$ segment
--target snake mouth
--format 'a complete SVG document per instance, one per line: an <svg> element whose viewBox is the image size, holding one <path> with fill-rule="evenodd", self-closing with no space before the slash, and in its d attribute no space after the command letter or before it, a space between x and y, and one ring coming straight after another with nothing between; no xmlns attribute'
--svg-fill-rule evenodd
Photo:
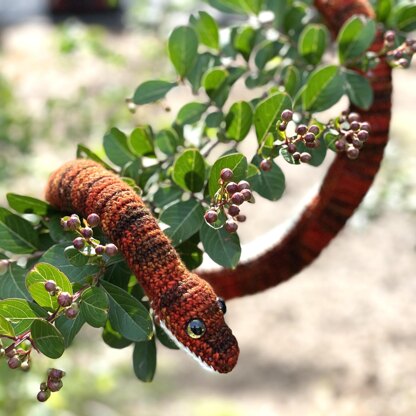
<svg viewBox="0 0 416 416"><path fill-rule="evenodd" d="M196 361L198 362L201 367L205 370L210 372L219 374L219 372L213 367L207 363L200 357L198 356L187 347L180 342L167 327L164 321L160 319L159 323L160 327L164 330L169 337L181 350L185 352L189 355Z"/></svg>

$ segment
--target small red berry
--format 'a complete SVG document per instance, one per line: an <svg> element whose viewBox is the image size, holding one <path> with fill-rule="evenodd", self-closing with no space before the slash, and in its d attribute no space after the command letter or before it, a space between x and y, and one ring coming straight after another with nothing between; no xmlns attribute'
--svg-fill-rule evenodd
<svg viewBox="0 0 416 416"><path fill-rule="evenodd" d="M220 173L220 177L223 181L227 182L233 178L233 172L232 170L228 168L223 168Z"/></svg>
<svg viewBox="0 0 416 416"><path fill-rule="evenodd" d="M234 193L239 191L239 187L238 187L237 183L233 182L231 182L226 185L226 190L230 196L234 194Z"/></svg>
<svg viewBox="0 0 416 416"><path fill-rule="evenodd" d="M208 224L212 224L217 221L218 217L217 212L213 210L210 210L206 212L204 216L205 220Z"/></svg>
<svg viewBox="0 0 416 416"><path fill-rule="evenodd" d="M97 255L101 255L104 254L105 250L105 247L101 245L97 245L95 248L95 252Z"/></svg>
<svg viewBox="0 0 416 416"><path fill-rule="evenodd" d="M246 215L241 214L237 216L236 215L236 220L239 222L245 222L246 220Z"/></svg>
<svg viewBox="0 0 416 416"><path fill-rule="evenodd" d="M362 130L357 133L357 135L358 139L362 141L363 142L367 141L368 139L369 134L368 133L366 130Z"/></svg>
<svg viewBox="0 0 416 416"><path fill-rule="evenodd" d="M304 163L306 163L310 162L311 158L312 158L310 154L306 152L302 152L304 153L301 153L300 157L300 161Z"/></svg>
<svg viewBox="0 0 416 416"><path fill-rule="evenodd" d="M238 227L238 224L231 219L228 219L224 225L225 230L229 233L233 233L237 231Z"/></svg>
<svg viewBox="0 0 416 416"><path fill-rule="evenodd" d="M93 236L93 232L92 228L88 227L85 227L80 230L80 231L83 237L87 239L91 238Z"/></svg>
<svg viewBox="0 0 416 416"><path fill-rule="evenodd" d="M37 399L39 402L43 402L47 401L51 394L50 391L42 391L41 389L37 395Z"/></svg>
<svg viewBox="0 0 416 416"><path fill-rule="evenodd" d="M370 132L371 128L370 124L367 122L362 122L360 126L361 131L362 130L366 130L364 131Z"/></svg>
<svg viewBox="0 0 416 416"><path fill-rule="evenodd" d="M231 196L231 200L233 204L237 205L241 205L245 200L245 199L242 193L238 192L236 192Z"/></svg>
<svg viewBox="0 0 416 416"><path fill-rule="evenodd" d="M270 171L272 168L272 162L270 160L266 159L265 159L260 162L260 168L261 170L267 172L265 171Z"/></svg>
<svg viewBox="0 0 416 416"><path fill-rule="evenodd" d="M252 192L248 189L243 189L241 192L241 193L243 196L245 201L250 201L252 198Z"/></svg>
<svg viewBox="0 0 416 416"><path fill-rule="evenodd" d="M96 227L100 222L100 217L95 213L91 213L87 218L87 222L91 228Z"/></svg>
<svg viewBox="0 0 416 416"><path fill-rule="evenodd" d="M10 369L15 369L20 367L21 365L21 361L19 357L15 355L16 356L10 357L8 361L8 365Z"/></svg>
<svg viewBox="0 0 416 416"><path fill-rule="evenodd" d="M110 243L105 246L105 254L110 257L116 255L118 252L118 248L114 244Z"/></svg>
<svg viewBox="0 0 416 416"><path fill-rule="evenodd" d="M302 136L305 134L306 134L307 130L308 130L306 125L300 124L296 129L296 133Z"/></svg>
<svg viewBox="0 0 416 416"><path fill-rule="evenodd" d="M54 292L55 291L57 286L55 281L51 280L49 280L44 283L44 288L45 286L46 291L50 292Z"/></svg>
<svg viewBox="0 0 416 416"><path fill-rule="evenodd" d="M228 214L232 216L232 217L237 216L240 212L240 208L236 205L231 205L228 209Z"/></svg>
<svg viewBox="0 0 416 416"><path fill-rule="evenodd" d="M318 126L316 125L311 125L309 128L309 132L313 133L315 135L319 134L320 130Z"/></svg>
<svg viewBox="0 0 416 416"><path fill-rule="evenodd" d="M71 305L73 300L73 297L67 292L61 292L58 296L58 304L62 307L67 307Z"/></svg>
<svg viewBox="0 0 416 416"><path fill-rule="evenodd" d="M359 149L358 149L354 147L350 147L347 151L347 157L352 160L357 159L359 155Z"/></svg>
<svg viewBox="0 0 416 416"><path fill-rule="evenodd" d="M291 110L287 109L281 113L281 119L287 122L291 121L293 117L293 112Z"/></svg>
<svg viewBox="0 0 416 416"><path fill-rule="evenodd" d="M78 309L71 306L65 310L65 316L69 319L75 319L75 318L78 314Z"/></svg>
<svg viewBox="0 0 416 416"><path fill-rule="evenodd" d="M240 180L242 181L238 182L238 191L242 191L244 189L250 189L251 187L249 183L250 182L248 182L244 180Z"/></svg>
<svg viewBox="0 0 416 416"><path fill-rule="evenodd" d="M63 386L63 382L59 379L49 378L47 382L47 385L50 391L52 392L56 392L60 390Z"/></svg>
<svg viewBox="0 0 416 416"><path fill-rule="evenodd" d="M78 237L73 240L73 246L78 250L82 250L85 246L85 239L81 237Z"/></svg>

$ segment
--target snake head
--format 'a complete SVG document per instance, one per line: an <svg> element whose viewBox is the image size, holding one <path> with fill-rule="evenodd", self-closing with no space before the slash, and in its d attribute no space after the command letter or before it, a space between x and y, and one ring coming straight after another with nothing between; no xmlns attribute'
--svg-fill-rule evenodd
<svg viewBox="0 0 416 416"><path fill-rule="evenodd" d="M187 352L207 370L222 373L226 373L232 370L236 364L239 353L238 343L224 319L224 315L226 310L224 301L216 296L212 288L206 281L191 273L188 277L182 280L162 294L158 305L152 305L162 327L179 347Z"/></svg>

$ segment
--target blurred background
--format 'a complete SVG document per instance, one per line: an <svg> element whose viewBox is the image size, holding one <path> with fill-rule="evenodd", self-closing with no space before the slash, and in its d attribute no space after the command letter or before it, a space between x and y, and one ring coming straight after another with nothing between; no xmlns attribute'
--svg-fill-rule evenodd
<svg viewBox="0 0 416 416"><path fill-rule="evenodd" d="M382 167L375 184L362 206L339 236L314 264L290 282L257 295L228 302L227 320L239 340L241 350L240 363L231 374L224 376L206 373L183 353L159 346L157 374L152 384L144 384L134 378L131 363L131 349L115 350L105 346L98 330L84 329L73 345L57 363L35 356L32 372L9 371L4 361L0 361L0 416L92 416L156 416L160 415L219 416L273 415L294 416L412 416L416 414L416 151L414 119L416 96L416 69L414 64L409 70L395 71L394 84L395 89L391 138ZM169 31L176 25L187 22L190 13L205 6L193 0L86 0L82 2L59 0L0 0L0 204L5 205L5 192L22 193L42 198L47 175L65 161L75 157L76 144L82 143L100 152L101 139L106 130L113 125L129 130L138 123L166 124L189 98L187 92L177 89L167 99L172 112L167 113L162 106L145 106L133 115L129 112L125 102L140 82L150 78L171 79L174 75L165 53L165 44ZM326 167L286 166L287 193L277 204L258 198L256 204L246 208L248 219L240 233L248 254L266 249L276 233L262 235L298 211L307 196L323 177ZM47 368L53 365L67 370L63 389L44 404L37 403L35 397Z"/></svg>

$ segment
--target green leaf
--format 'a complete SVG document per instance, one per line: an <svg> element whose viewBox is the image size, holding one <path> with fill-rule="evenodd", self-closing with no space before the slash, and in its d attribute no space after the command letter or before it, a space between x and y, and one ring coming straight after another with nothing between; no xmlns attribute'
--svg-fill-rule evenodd
<svg viewBox="0 0 416 416"><path fill-rule="evenodd" d="M248 102L244 101L240 101L234 103L231 107L225 119L226 123L226 134L227 138L239 141L243 140L247 135L251 127L252 123L253 115L253 111L251 106Z"/></svg>
<svg viewBox="0 0 416 416"><path fill-rule="evenodd" d="M76 267L72 265L67 258L64 253L64 249L67 247L68 243L61 243L53 246L47 250L39 260L39 262L48 263L56 267L63 273L68 277L71 282L82 282L87 276L91 276L99 271L99 267L96 265L92 265L88 264L82 267Z"/></svg>
<svg viewBox="0 0 416 416"><path fill-rule="evenodd" d="M164 230L165 234L172 240L172 245L177 246L186 240L199 230L204 220L204 210L198 201L191 199L190 200L176 203L171 205L162 212L158 219L171 227Z"/></svg>
<svg viewBox="0 0 416 416"><path fill-rule="evenodd" d="M151 318L146 308L136 299L124 290L106 281L102 281L102 284L108 295L110 304L109 315L110 323L114 329L127 339L138 342L151 339L153 332L153 326Z"/></svg>
<svg viewBox="0 0 416 416"><path fill-rule="evenodd" d="M79 267L83 266L87 264L89 260L88 256L87 256L83 254L73 246L69 246L65 248L64 252L66 257L70 263L70 264L74 266Z"/></svg>
<svg viewBox="0 0 416 416"><path fill-rule="evenodd" d="M251 53L255 44L257 32L250 26L246 26L238 29L236 35L234 39L233 45L236 51L240 52L246 61L248 61Z"/></svg>
<svg viewBox="0 0 416 416"><path fill-rule="evenodd" d="M9 251L16 254L29 254L36 250L38 243L38 237L31 224L31 223L19 216L12 213L4 208L0 207L0 248L6 251Z"/></svg>
<svg viewBox="0 0 416 416"><path fill-rule="evenodd" d="M231 233L226 232L224 228L216 229L213 228L204 222L201 228L200 233L201 241L205 251L210 258L218 264L226 268L235 268L241 256L241 248L239 238L236 233L229 234Z"/></svg>
<svg viewBox="0 0 416 416"><path fill-rule="evenodd" d="M320 24L308 24L303 30L300 35L298 43L298 50L300 55L309 63L313 65L317 65L321 60L326 48L329 36L328 31L324 25Z"/></svg>
<svg viewBox="0 0 416 416"><path fill-rule="evenodd" d="M392 20L399 30L406 32L410 32L416 29L416 4L407 3L403 3L394 8L393 13Z"/></svg>
<svg viewBox="0 0 416 416"><path fill-rule="evenodd" d="M179 111L176 119L176 123L181 126L187 124L193 124L199 121L202 115L206 110L208 106L205 104L197 102L191 102L184 105Z"/></svg>
<svg viewBox="0 0 416 416"><path fill-rule="evenodd" d="M74 319L69 319L65 316L61 316L55 321L55 325L59 331L60 331L64 338L65 348L69 347L75 337L81 329L85 323L85 319L79 312Z"/></svg>
<svg viewBox="0 0 416 416"><path fill-rule="evenodd" d="M148 126L141 126L143 127L138 127L133 130L128 140L128 145L134 155L139 156L147 156L154 155L153 136L152 129Z"/></svg>
<svg viewBox="0 0 416 416"><path fill-rule="evenodd" d="M133 354L133 367L136 377L142 381L147 382L152 382L156 369L156 346L154 336L151 340L140 342L135 343Z"/></svg>
<svg viewBox="0 0 416 416"><path fill-rule="evenodd" d="M269 200L274 201L278 200L282 195L285 189L285 179L284 175L282 171L278 165L272 161L272 166L271 170L267 171L260 171L260 175L254 176L248 179L252 186L252 189L263 197ZM261 159L258 155L251 161L257 166L259 166Z"/></svg>
<svg viewBox="0 0 416 416"><path fill-rule="evenodd" d="M31 271L26 275L26 287L35 301L42 307L50 311L55 311L58 307L57 296L51 296L49 292L47 292L44 286L45 282L49 280L55 281L58 287L60 287L63 292L67 292L72 295L73 293L71 284L68 278L58 269L50 264L44 263L37 263Z"/></svg>
<svg viewBox="0 0 416 416"><path fill-rule="evenodd" d="M217 106L222 106L228 97L229 89L227 85L227 78L229 74L227 70L219 67L215 67L208 70L205 74L202 80L202 84L209 98L217 104Z"/></svg>
<svg viewBox="0 0 416 416"><path fill-rule="evenodd" d="M85 146L81 144L77 144L76 158L80 159L85 157L98 163L99 163L107 169L112 171L112 167L105 162L97 155L95 153Z"/></svg>
<svg viewBox="0 0 416 416"><path fill-rule="evenodd" d="M216 22L212 16L207 13L203 11L198 11L198 17L191 16L190 21L197 33L200 43L214 49L219 49L219 31L218 26Z"/></svg>
<svg viewBox="0 0 416 416"><path fill-rule="evenodd" d="M49 358L56 359L62 356L62 355L65 350L65 345L64 338L57 328L50 323L46 321L42 320L34 320L31 326L31 337L39 351Z"/></svg>
<svg viewBox="0 0 416 416"><path fill-rule="evenodd" d="M47 311L36 304L22 299L12 298L0 301L0 316L7 319L12 324L17 335L21 334L29 329L33 321L41 318L45 319L48 315Z"/></svg>
<svg viewBox="0 0 416 416"><path fill-rule="evenodd" d="M180 186L182 189L193 192L197 192L201 190L205 182L205 164L204 159L198 150L194 149L188 149L181 154L176 160L174 164L172 178L176 184Z"/></svg>
<svg viewBox="0 0 416 416"><path fill-rule="evenodd" d="M179 26L174 29L169 38L168 43L168 48L170 59L180 77L183 78L192 68L197 58L198 38L194 29L187 26Z"/></svg>
<svg viewBox="0 0 416 416"><path fill-rule="evenodd" d="M305 19L307 15L311 11L307 5L300 2L294 2L296 3L291 5L286 8L286 12L284 14L283 21L284 31L290 35L295 36L299 34L303 28Z"/></svg>
<svg viewBox="0 0 416 416"><path fill-rule="evenodd" d="M107 321L109 305L109 302L106 291L101 287L90 287L83 291L81 296L80 311L84 318L87 323L92 326L96 328L103 327Z"/></svg>
<svg viewBox="0 0 416 416"><path fill-rule="evenodd" d="M186 267L190 270L194 270L202 264L203 258L203 253L196 244L189 240L186 240L181 244L176 247L176 250L180 256L182 261L185 263Z"/></svg>
<svg viewBox="0 0 416 416"><path fill-rule="evenodd" d="M250 13L258 14L261 9L263 4L263 0L207 0L210 5L215 8L226 13L235 13L252 14Z"/></svg>
<svg viewBox="0 0 416 416"><path fill-rule="evenodd" d="M157 101L165 97L168 92L178 84L174 83L160 80L151 80L141 83L134 92L133 101L136 105L141 105Z"/></svg>
<svg viewBox="0 0 416 416"><path fill-rule="evenodd" d="M312 72L307 82L302 94L302 102L304 110L314 112L326 110L339 101L344 92L343 84L344 78L339 67L334 65L328 65Z"/></svg>
<svg viewBox="0 0 416 416"><path fill-rule="evenodd" d="M102 337L105 343L111 347L111 348L120 349L126 348L128 346L133 342L129 340L123 337L123 336L113 329L109 320L107 320L104 329L102 333Z"/></svg>
<svg viewBox="0 0 416 416"><path fill-rule="evenodd" d="M265 40L260 44L257 52L255 58L255 62L256 66L260 69L264 69L264 68L268 62L277 57L279 52L284 44L278 41Z"/></svg>
<svg viewBox="0 0 416 416"><path fill-rule="evenodd" d="M72 243L73 239L78 236L75 232L69 231L64 231L61 225L62 214L53 214L43 219L43 222L48 229L50 236L54 242L61 243L63 242Z"/></svg>
<svg viewBox="0 0 416 416"><path fill-rule="evenodd" d="M31 197L12 193L8 193L6 196L10 207L16 211L20 213L33 213L37 215L42 216L46 215L49 209L51 208L49 204L41 200Z"/></svg>
<svg viewBox="0 0 416 416"><path fill-rule="evenodd" d="M294 98L299 89L301 85L301 76L299 71L295 66L291 65L287 67L286 67L282 75L284 87L286 92L293 98Z"/></svg>
<svg viewBox="0 0 416 416"><path fill-rule="evenodd" d="M215 111L209 114L208 114L205 120L205 124L207 128L219 128L224 119L224 115L223 115L222 111Z"/></svg>
<svg viewBox="0 0 416 416"><path fill-rule="evenodd" d="M123 132L116 128L111 128L109 132L106 133L103 140L103 144L105 152L107 156L112 162L118 166L122 167L129 162L134 161L134 155L130 151L128 147L126 135Z"/></svg>
<svg viewBox="0 0 416 416"><path fill-rule="evenodd" d="M356 72L351 70L345 70L345 89L349 99L350 99L351 103L362 109L368 110L373 102L373 90L370 83L367 78Z"/></svg>
<svg viewBox="0 0 416 416"><path fill-rule="evenodd" d="M209 53L204 53L202 54L198 54L195 64L187 75L187 79L188 79L192 86L192 91L195 95L197 93L201 85L201 81L203 76L207 71L210 68L216 65L220 64L219 59L215 56Z"/></svg>
<svg viewBox="0 0 416 416"><path fill-rule="evenodd" d="M153 197L153 203L159 208L163 208L171 204L172 202L179 201L184 191L175 185L167 185L161 184L156 192Z"/></svg>
<svg viewBox="0 0 416 416"><path fill-rule="evenodd" d="M169 336L159 325L155 325L157 339L159 340L161 344L170 349L180 349L177 345Z"/></svg>
<svg viewBox="0 0 416 416"><path fill-rule="evenodd" d="M376 15L377 17L377 21L383 22L387 21L391 13L394 4L394 0L377 0L375 6Z"/></svg>
<svg viewBox="0 0 416 416"><path fill-rule="evenodd" d="M0 338L3 336L12 337L16 336L13 328L9 321L4 318L4 317L0 315Z"/></svg>
<svg viewBox="0 0 416 416"><path fill-rule="evenodd" d="M239 153L232 153L234 154L225 155L219 158L214 164L211 169L209 180L209 192L211 199L215 194L219 187L220 172L224 168L230 168L233 172L233 181L238 182L241 180L246 178L247 170L247 160L245 156Z"/></svg>
<svg viewBox="0 0 416 416"><path fill-rule="evenodd" d="M324 133L324 138L327 148L328 148L335 152L336 150L335 143L340 137L340 133L336 130L335 129L331 129Z"/></svg>
<svg viewBox="0 0 416 416"><path fill-rule="evenodd" d="M305 144L303 143L299 143L297 147L299 152L309 152L312 157L310 161L308 164L316 167L321 165L325 159L327 151L327 146L325 141L322 135L320 135L318 140L320 144L319 147L315 148L307 148Z"/></svg>
<svg viewBox="0 0 416 416"><path fill-rule="evenodd" d="M172 128L168 129L164 129L159 131L156 135L155 139L155 143L156 147L158 147L160 151L167 155L173 155L177 152L177 148L180 144L180 140L176 131Z"/></svg>
<svg viewBox="0 0 416 416"><path fill-rule="evenodd" d="M265 139L268 133L274 129L277 121L283 110L292 108L292 104L289 96L285 93L277 93L266 98L257 105L254 114L254 123L258 142L262 143Z"/></svg>
<svg viewBox="0 0 416 416"><path fill-rule="evenodd" d="M376 25L374 21L362 16L353 16L345 22L340 31L337 38L339 59L341 63L345 63L348 60L359 56L365 52L373 42L376 32Z"/></svg>
<svg viewBox="0 0 416 416"><path fill-rule="evenodd" d="M26 270L20 267L15 263L11 263L8 268L7 272L3 275L0 276L0 299L17 298L27 299L30 300L31 298L26 288L25 284Z"/></svg>

